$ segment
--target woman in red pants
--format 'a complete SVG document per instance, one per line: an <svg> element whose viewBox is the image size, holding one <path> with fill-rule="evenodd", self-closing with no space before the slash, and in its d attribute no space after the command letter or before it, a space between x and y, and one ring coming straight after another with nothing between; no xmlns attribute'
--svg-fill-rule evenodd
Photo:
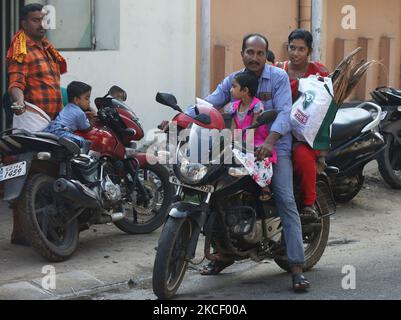
<svg viewBox="0 0 401 320"><path fill-rule="evenodd" d="M293 154L293 158L294 172L300 187L303 203L303 207L300 213L301 218L305 219L317 217L315 208L316 194L316 171L320 172L326 167L325 158L327 151L319 151L313 150L310 146L305 143L294 141ZM311 75L318 75L324 77L329 75L328 69L322 64L318 62L311 62L309 58L313 50L313 36L309 31L298 29L290 34L288 40L288 47L289 61L281 62L277 63L276 66L282 68L288 73L290 79L293 101L294 103L299 97L298 87L300 78L305 78Z"/></svg>

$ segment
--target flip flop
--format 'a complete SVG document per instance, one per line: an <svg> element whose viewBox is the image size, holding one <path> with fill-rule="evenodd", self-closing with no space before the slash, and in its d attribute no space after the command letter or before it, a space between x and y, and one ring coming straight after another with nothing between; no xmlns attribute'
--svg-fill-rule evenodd
<svg viewBox="0 0 401 320"><path fill-rule="evenodd" d="M309 206L305 206L300 212L300 217L303 221L316 220L318 219L318 216L316 211L313 207Z"/></svg>
<svg viewBox="0 0 401 320"><path fill-rule="evenodd" d="M306 292L310 287L310 282L306 279L302 273L294 273L296 274L292 274L292 278L293 288L294 292L298 293L302 292Z"/></svg>

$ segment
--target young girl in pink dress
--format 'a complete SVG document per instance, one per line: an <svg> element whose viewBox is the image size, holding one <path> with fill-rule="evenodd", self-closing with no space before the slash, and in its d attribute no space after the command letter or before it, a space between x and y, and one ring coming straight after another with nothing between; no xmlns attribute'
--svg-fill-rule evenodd
<svg viewBox="0 0 401 320"><path fill-rule="evenodd" d="M263 104L256 96L259 84L259 80L256 75L249 71L245 71L237 74L232 82L231 95L235 101L225 107L224 112L233 116L232 129L246 129L255 123L257 118L264 110ZM255 182L262 187L262 192L259 199L262 201L267 201L271 199L270 185L273 172L272 165L277 162L277 157L275 151L271 158L267 158L262 161L256 161L254 155L250 153L245 154L241 152L234 150L235 156L245 167L252 176ZM264 125L254 130L254 138L253 145L255 150L264 143L269 134L268 126ZM244 135L244 140L246 140L249 132Z"/></svg>

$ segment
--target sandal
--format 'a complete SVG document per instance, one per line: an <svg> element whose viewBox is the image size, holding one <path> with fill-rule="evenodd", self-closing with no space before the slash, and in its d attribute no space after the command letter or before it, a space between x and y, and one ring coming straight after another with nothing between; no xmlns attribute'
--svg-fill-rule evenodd
<svg viewBox="0 0 401 320"><path fill-rule="evenodd" d="M200 274L206 276L212 275L216 275L220 273L220 272L234 263L234 261L211 261L208 265L204 266L204 268L200 270Z"/></svg>
<svg viewBox="0 0 401 320"><path fill-rule="evenodd" d="M300 216L301 220L306 221L313 220L317 220L318 218L317 212L316 211L314 207L315 206L305 206L300 212Z"/></svg>
<svg viewBox="0 0 401 320"><path fill-rule="evenodd" d="M294 292L298 293L308 291L306 290L310 288L310 283L305 277L302 273L294 273L293 275L292 273L292 278L293 288Z"/></svg>

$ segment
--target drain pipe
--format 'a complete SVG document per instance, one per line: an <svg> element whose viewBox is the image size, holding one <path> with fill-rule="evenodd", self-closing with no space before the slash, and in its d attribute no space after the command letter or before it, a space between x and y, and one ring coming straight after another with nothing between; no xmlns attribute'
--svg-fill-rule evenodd
<svg viewBox="0 0 401 320"><path fill-rule="evenodd" d="M323 39L322 32L323 34L323 26L324 4L324 0L312 0L312 32L314 40L314 50L311 58L315 61L322 61L322 57L324 56Z"/></svg>
<svg viewBox="0 0 401 320"><path fill-rule="evenodd" d="M210 92L211 80L211 0L201 0L200 30L201 43L200 72L200 92L202 98L208 96Z"/></svg>

